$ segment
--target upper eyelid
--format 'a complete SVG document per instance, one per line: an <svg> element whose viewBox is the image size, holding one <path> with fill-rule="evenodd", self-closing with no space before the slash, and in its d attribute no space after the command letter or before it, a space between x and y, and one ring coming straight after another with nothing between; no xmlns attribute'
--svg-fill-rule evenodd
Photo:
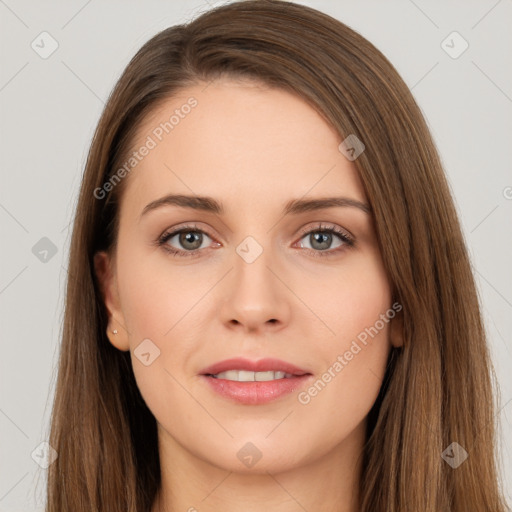
<svg viewBox="0 0 512 512"><path fill-rule="evenodd" d="M300 230L300 235L303 236L311 232L321 231L325 230L330 231L342 231L349 238L353 239L355 238L350 231L333 223L325 222L318 222L317 226L309 226L304 228Z"/></svg>

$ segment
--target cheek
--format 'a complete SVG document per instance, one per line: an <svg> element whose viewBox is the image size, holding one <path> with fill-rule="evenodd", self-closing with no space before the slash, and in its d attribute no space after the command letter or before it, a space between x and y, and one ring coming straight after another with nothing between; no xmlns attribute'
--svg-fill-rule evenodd
<svg viewBox="0 0 512 512"><path fill-rule="evenodd" d="M169 261L161 248L148 252L141 251L123 258L119 265L118 274L122 308L132 343L136 343L139 338L150 338L163 345L171 338L176 338L176 332L185 329L184 325L190 321L190 315L201 309L202 298L215 283L215 277L199 272L192 267L181 266Z"/></svg>
<svg viewBox="0 0 512 512"><path fill-rule="evenodd" d="M389 348L385 339L386 333L384 329L379 335L374 338L368 346L364 346L359 342L359 348L354 345L349 351L351 359L349 361L346 352L340 353L341 361L334 357L324 373L318 376L317 380L299 396L299 407L303 410L296 414L296 418L303 418L308 425L308 438L317 440L316 453L326 453L339 442L350 437L365 420L379 393L385 371ZM315 418L314 422L307 418Z"/></svg>
<svg viewBox="0 0 512 512"><path fill-rule="evenodd" d="M208 293L218 280L215 276L200 273L184 266L172 266L162 254L158 254L159 249L151 253L135 252L129 253L125 247L123 255L118 264L118 279L122 310L129 336L132 364L137 384L147 404L157 417L170 408L184 412L190 407L190 397L180 385L184 368L188 368L191 360L201 344L201 337L197 335L205 307L212 303ZM138 358L142 353L149 354L143 363L144 357ZM144 352L138 348L145 346Z"/></svg>
<svg viewBox="0 0 512 512"><path fill-rule="evenodd" d="M309 436L320 440L319 451L326 450L340 440L346 438L364 421L375 402L382 384L391 347L389 340L389 321L382 320L381 313L386 318L389 302L367 298L362 293L357 301L353 295L350 305L341 310L335 328L337 335L323 350L324 367L316 380L297 397L302 411L297 417L318 419L308 427Z"/></svg>
<svg viewBox="0 0 512 512"><path fill-rule="evenodd" d="M324 321L334 333L325 339L321 346L324 371L313 384L299 397L299 402L311 415L324 418L326 422L348 433L364 419L374 403L382 383L391 346L389 340L389 320L395 315L391 308L391 299L389 283L385 272L378 258L354 260L342 268L315 297L318 310L322 312Z"/></svg>
<svg viewBox="0 0 512 512"><path fill-rule="evenodd" d="M316 307L332 332L329 338L338 351L348 349L351 341L359 336L363 337L367 329L371 329L381 317L391 306L391 296L389 282L381 261L376 255L369 254L364 257L355 257L347 261L345 265L340 265L339 271L330 274L325 286L319 287L315 295ZM383 325L379 322L379 331L383 329Z"/></svg>

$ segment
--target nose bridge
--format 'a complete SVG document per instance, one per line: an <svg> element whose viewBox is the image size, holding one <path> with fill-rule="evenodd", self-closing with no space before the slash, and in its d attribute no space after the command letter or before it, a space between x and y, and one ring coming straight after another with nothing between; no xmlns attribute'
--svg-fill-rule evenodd
<svg viewBox="0 0 512 512"><path fill-rule="evenodd" d="M252 331L267 324L273 324L287 322L288 304L283 292L284 286L274 274L277 265L269 242L265 247L253 236L247 236L235 248L233 263L234 268L228 286L226 297L223 303L223 321L242 324Z"/></svg>

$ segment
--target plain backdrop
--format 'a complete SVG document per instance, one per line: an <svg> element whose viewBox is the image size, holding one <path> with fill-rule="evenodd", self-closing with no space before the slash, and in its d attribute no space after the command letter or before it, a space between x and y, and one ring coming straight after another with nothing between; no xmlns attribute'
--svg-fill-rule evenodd
<svg viewBox="0 0 512 512"><path fill-rule="evenodd" d="M61 328L71 221L89 144L107 96L126 64L142 44L163 28L187 21L218 3L202 1L110 1L90 0L56 1L0 0L1 69L0 73L1 165L0 211L1 239L0 293L1 321L0 391L0 512L43 510L45 471L34 460L47 436ZM451 185L470 252L481 298L496 374L502 390L497 421L501 427L500 448L506 497L512 502L512 379L512 350L510 344L512 329L512 184L510 141L512 137L512 31L512 2L508 0L451 1L401 0L386 1L313 0L303 3L334 16L363 35L389 58L411 89L430 126Z"/></svg>

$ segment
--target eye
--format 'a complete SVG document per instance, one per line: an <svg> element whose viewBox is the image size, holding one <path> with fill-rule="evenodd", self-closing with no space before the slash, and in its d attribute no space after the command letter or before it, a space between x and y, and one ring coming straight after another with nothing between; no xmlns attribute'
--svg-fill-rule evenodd
<svg viewBox="0 0 512 512"><path fill-rule="evenodd" d="M309 245L309 247L300 242L300 247L305 247L315 256L323 257L326 256L330 256L355 245L354 239L347 233L336 226L323 226L321 225L304 233L303 232L301 240L305 238ZM331 248L333 241L336 237L340 242L334 249Z"/></svg>
<svg viewBox="0 0 512 512"><path fill-rule="evenodd" d="M205 241L205 237L211 240L211 237L205 232L194 225L195 226L185 226L173 231L164 233L157 241L158 245L163 247L168 252L176 256L181 257L193 256L197 254L200 249L204 249L203 242ZM173 239L177 239L173 242L179 246L169 244Z"/></svg>

